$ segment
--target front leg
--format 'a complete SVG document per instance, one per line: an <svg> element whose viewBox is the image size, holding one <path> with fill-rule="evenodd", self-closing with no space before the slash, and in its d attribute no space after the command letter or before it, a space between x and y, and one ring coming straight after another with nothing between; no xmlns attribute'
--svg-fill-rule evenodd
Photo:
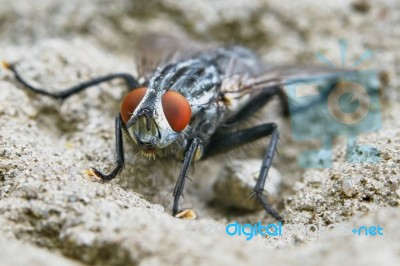
<svg viewBox="0 0 400 266"><path fill-rule="evenodd" d="M27 82L19 73L14 65L9 63L0 61L0 65L9 70L14 74L17 81L30 91L42 95L55 99L65 100L69 97L87 89L96 85L116 79L123 79L125 82L129 91L130 91L139 87L139 84L135 78L131 75L126 73L116 73L94 78L71 87L55 93L50 92L45 89L36 87Z"/></svg>
<svg viewBox="0 0 400 266"><path fill-rule="evenodd" d="M198 148L201 144L201 140L197 138L194 138L191 143L186 153L185 154L183 165L179 176L173 192L174 199L172 213L175 217L178 213L179 196L183 196L183 191L188 170L189 170L190 165L193 161L195 155Z"/></svg>
<svg viewBox="0 0 400 266"><path fill-rule="evenodd" d="M115 140L117 160L116 161L116 165L112 172L109 174L104 174L96 169L94 168L90 168L90 172L95 176L100 179L104 181L108 181L116 177L122 170L124 166L125 161L123 145L122 130L122 123L120 115L119 114L116 118L115 127Z"/></svg>

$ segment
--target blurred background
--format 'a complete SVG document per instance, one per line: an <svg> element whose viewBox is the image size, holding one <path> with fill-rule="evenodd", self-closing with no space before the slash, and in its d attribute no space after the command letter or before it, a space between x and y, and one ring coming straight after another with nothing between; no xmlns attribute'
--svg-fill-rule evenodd
<svg viewBox="0 0 400 266"><path fill-rule="evenodd" d="M397 10L398 2L394 0L373 1L361 0L347 1L343 0L318 3L308 0L293 2L288 0L278 1L255 0L250 2L242 0L234 1L223 0L219 1L176 1L162 0L139 1L123 0L115 1L95 0L82 2L77 0L67 1L59 1L43 0L34 4L28 1L12 1L2 0L0 12L1 23L0 28L1 44L31 45L44 39L53 38L61 38L70 41L77 38L93 42L112 53L127 56L135 53L135 41L141 35L155 32L181 34L199 41L240 44L259 51L268 61L278 63L306 61L313 61L317 51L326 52L328 57L338 58L337 40L346 39L351 47L351 51L348 55L350 61L369 47L378 55L375 66L386 65L389 59L390 49L397 44L399 33L395 26L398 22Z"/></svg>

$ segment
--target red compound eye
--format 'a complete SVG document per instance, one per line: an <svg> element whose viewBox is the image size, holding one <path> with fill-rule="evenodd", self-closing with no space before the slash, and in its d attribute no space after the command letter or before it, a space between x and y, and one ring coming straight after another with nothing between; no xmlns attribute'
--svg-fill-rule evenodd
<svg viewBox="0 0 400 266"><path fill-rule="evenodd" d="M167 91L162 97L162 104L163 110L168 122L171 127L175 132L179 132L185 129L188 124L189 124L191 116L191 108L186 98L179 93L175 91Z"/></svg>
<svg viewBox="0 0 400 266"><path fill-rule="evenodd" d="M135 110L145 95L147 91L147 87L143 87L141 88L135 89L125 96L122 102L121 108L120 111L122 120L125 125L129 120L131 118L132 114Z"/></svg>

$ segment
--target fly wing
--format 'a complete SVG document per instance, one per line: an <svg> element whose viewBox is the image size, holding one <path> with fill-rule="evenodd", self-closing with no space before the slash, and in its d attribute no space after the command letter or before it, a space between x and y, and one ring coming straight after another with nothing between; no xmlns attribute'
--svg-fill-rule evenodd
<svg viewBox="0 0 400 266"><path fill-rule="evenodd" d="M266 102L275 95L279 95L286 104L290 102L292 107L298 105L292 101L285 91L285 87L292 84L311 83L318 83L322 81L339 81L341 77L346 77L356 75L357 71L343 68L337 68L322 66L280 66L278 67L266 67L258 75L240 74L233 75L224 79L221 87L229 114L228 117L234 117L239 112L244 109L252 110L256 109L253 105L255 99L259 102ZM321 101L330 91L326 91L315 101ZM300 110L304 107L300 106L296 109ZM263 98L267 100L259 100Z"/></svg>
<svg viewBox="0 0 400 266"><path fill-rule="evenodd" d="M318 81L324 79L338 79L338 78L355 74L356 70L341 68L335 68L323 66L282 66L278 67L269 67L262 73L254 77L244 77L238 87L238 91L251 91L255 93L273 88L278 86L282 87L297 83Z"/></svg>
<svg viewBox="0 0 400 266"><path fill-rule="evenodd" d="M202 43L196 42L184 36L172 35L157 33L148 34L141 37L138 42L137 47L138 54L136 55L137 61L136 59L139 75L147 79L155 69L181 60L189 58L201 52L211 48L210 46Z"/></svg>

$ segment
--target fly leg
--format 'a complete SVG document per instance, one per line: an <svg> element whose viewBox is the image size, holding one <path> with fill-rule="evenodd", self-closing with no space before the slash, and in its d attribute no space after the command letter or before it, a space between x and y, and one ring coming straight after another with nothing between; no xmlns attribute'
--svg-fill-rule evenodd
<svg viewBox="0 0 400 266"><path fill-rule="evenodd" d="M265 184L269 169L270 169L272 162L276 149L279 138L279 132L276 123L266 124L270 126L270 131L265 132L267 135L271 134L271 139L267 149L265 153L261 167L259 176L252 195L255 195L262 205L266 211L274 217L277 221L283 222L283 217L281 216L271 207L263 193Z"/></svg>
<svg viewBox="0 0 400 266"><path fill-rule="evenodd" d="M108 181L114 178L120 173L124 166L125 161L124 154L123 146L122 129L122 123L120 115L119 114L116 118L115 128L116 150L116 156L117 156L115 168L112 170L110 174L104 174L101 172L94 168L90 168L90 172L95 176L99 178L104 181Z"/></svg>
<svg viewBox="0 0 400 266"><path fill-rule="evenodd" d="M36 93L56 99L60 99L63 100L88 88L113 79L119 78L123 79L130 90L139 87L139 85L135 78L132 75L124 73L117 73L95 78L91 80L81 83L56 93L49 92L44 89L34 87L24 80L16 69L14 65L2 62L3 67L12 71L18 81L28 89ZM122 122L119 114L116 118L115 128L116 150L117 159L115 168L111 172L110 174L104 174L96 169L92 167L90 170L92 174L104 181L110 180L114 178L120 173L124 166L125 159L124 158L123 144L122 133Z"/></svg>
<svg viewBox="0 0 400 266"><path fill-rule="evenodd" d="M174 199L172 213L175 217L178 213L179 196L183 196L183 191L185 183L185 179L187 178L187 173L189 169L190 164L194 161L194 157L198 148L201 144L201 140L197 138L194 138L191 143L187 151L186 152L182 168L174 189L173 195Z"/></svg>
<svg viewBox="0 0 400 266"><path fill-rule="evenodd" d="M261 125L231 133L218 135L212 138L210 142L205 149L205 157L224 152L242 145L270 135L271 135L271 139L263 159L258 179L253 191L252 196L255 196L261 204L265 210L277 220L283 222L283 217L278 214L271 206L263 193L265 184L272 162L276 149L279 137L279 132L276 123L267 123Z"/></svg>
<svg viewBox="0 0 400 266"><path fill-rule="evenodd" d="M16 69L14 65L3 62L0 62L7 69L8 69L14 73L16 79L29 90L36 93L55 99L59 99L63 100L88 88L113 79L119 78L123 79L130 90L134 89L139 87L139 83L137 81L132 75L125 73L119 73L111 74L91 79L91 80L81 83L66 89L59 92L51 93L46 90L41 88L37 88L33 86L23 79L19 73Z"/></svg>

